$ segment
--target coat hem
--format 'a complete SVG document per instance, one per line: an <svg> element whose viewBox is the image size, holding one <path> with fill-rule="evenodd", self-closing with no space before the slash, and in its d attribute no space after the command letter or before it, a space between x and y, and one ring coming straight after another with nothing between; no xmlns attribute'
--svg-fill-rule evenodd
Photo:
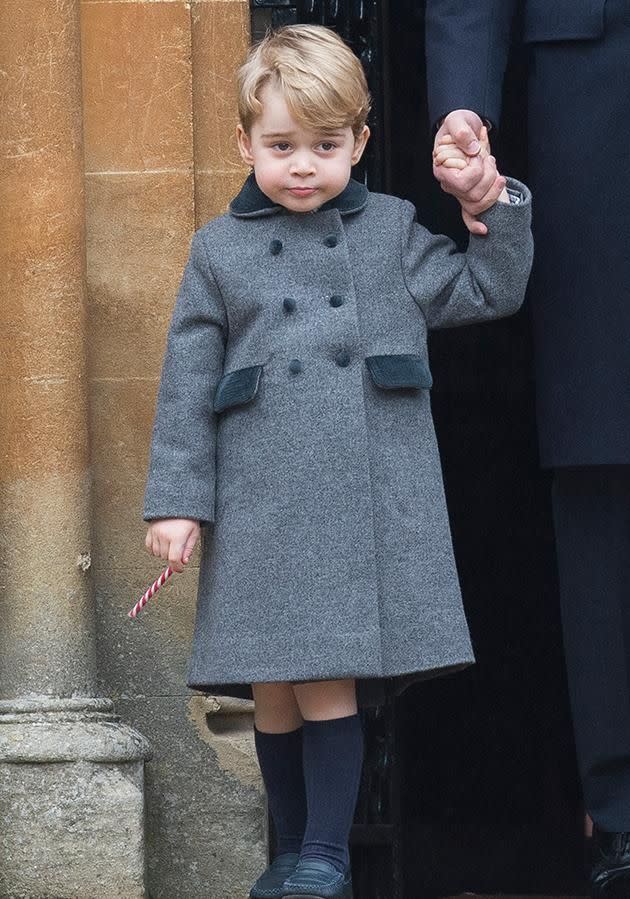
<svg viewBox="0 0 630 899"><path fill-rule="evenodd" d="M365 672L357 673L356 668L344 668L324 674L297 677L283 676L275 673L273 677L264 678L258 673L250 678L241 676L239 680L228 680L214 681L198 675L189 675L186 682L188 687L208 695L229 696L238 698L253 699L251 683L279 682L300 683L354 678L357 682L357 699L359 708L382 705L388 698L401 695L408 687L417 682L433 679L463 670L475 664L473 655L462 658L442 661L429 667L383 673Z"/></svg>

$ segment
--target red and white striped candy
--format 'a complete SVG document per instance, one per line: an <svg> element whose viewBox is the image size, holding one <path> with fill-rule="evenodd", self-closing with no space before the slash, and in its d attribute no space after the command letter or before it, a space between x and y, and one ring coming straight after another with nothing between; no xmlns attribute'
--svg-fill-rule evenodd
<svg viewBox="0 0 630 899"><path fill-rule="evenodd" d="M148 589L128 613L128 617L135 618L148 601L160 588L173 573L173 570L169 565L160 575Z"/></svg>

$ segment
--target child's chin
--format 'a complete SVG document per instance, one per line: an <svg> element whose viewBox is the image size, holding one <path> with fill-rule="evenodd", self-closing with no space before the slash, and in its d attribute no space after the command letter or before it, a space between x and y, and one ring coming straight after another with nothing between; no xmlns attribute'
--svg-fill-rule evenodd
<svg viewBox="0 0 630 899"><path fill-rule="evenodd" d="M302 198L291 196L285 199L283 206L291 211L302 212L307 212L317 208L322 204L323 200L316 194L308 197Z"/></svg>

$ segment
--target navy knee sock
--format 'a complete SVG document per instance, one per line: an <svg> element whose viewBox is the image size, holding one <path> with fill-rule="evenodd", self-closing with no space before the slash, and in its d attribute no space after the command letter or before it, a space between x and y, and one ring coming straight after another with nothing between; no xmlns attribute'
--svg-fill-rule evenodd
<svg viewBox="0 0 630 899"><path fill-rule="evenodd" d="M288 733L264 733L255 728L255 745L268 799L269 809L273 820L277 838L276 853L300 853L306 825L306 800L302 761L303 729L301 727Z"/></svg>
<svg viewBox="0 0 630 899"><path fill-rule="evenodd" d="M321 721L305 721L303 754L308 813L307 825L300 858L316 858L326 860L343 873L349 862L348 839L354 816L360 782L363 757L363 734L359 714L347 717Z"/></svg>

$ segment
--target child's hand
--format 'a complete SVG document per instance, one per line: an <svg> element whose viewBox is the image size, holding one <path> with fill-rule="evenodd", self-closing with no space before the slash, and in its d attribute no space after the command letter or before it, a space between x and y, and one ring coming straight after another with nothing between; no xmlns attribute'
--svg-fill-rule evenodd
<svg viewBox="0 0 630 899"><path fill-rule="evenodd" d="M472 158L479 158L483 160L492 154L489 140L487 127L483 126L480 133L480 143L481 147L476 157L471 157L466 154L456 145L455 140L452 135L448 133L444 133L437 142L433 151L433 163L435 167L442 165L448 168L455 168L462 169L466 168Z"/></svg>
<svg viewBox="0 0 630 899"><path fill-rule="evenodd" d="M443 181L438 172L439 167L459 169L451 177L458 179L462 173L461 189L448 189L461 203L463 220L471 233L482 235L487 234L487 227L476 219L477 215L494 205L497 201L506 203L510 202L505 186L507 181L497 171L495 157L491 155L487 129L484 125L480 134L481 150L476 156L470 157L457 147L451 135L446 133L441 136L433 151L433 162L434 174L439 181ZM463 170L470 170L475 186L466 188ZM472 168L476 169L473 176Z"/></svg>
<svg viewBox="0 0 630 899"><path fill-rule="evenodd" d="M200 534L200 526L198 521L189 519L168 518L170 519L157 519L151 522L148 528L145 543L148 552L157 557L167 560L175 572L181 573L189 559Z"/></svg>

